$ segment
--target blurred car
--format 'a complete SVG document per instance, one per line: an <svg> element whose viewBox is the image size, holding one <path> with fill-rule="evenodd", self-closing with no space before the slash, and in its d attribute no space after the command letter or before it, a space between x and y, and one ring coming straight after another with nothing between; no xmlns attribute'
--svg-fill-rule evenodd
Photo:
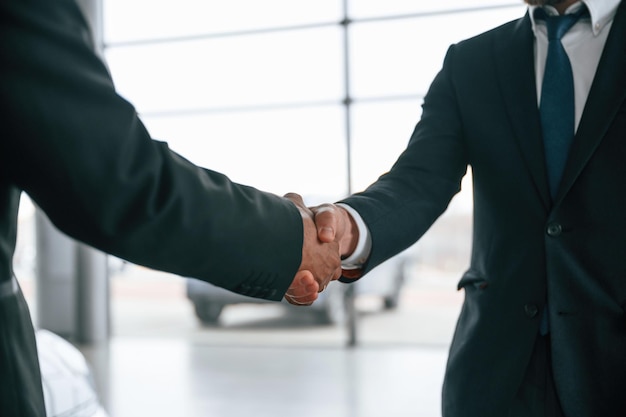
<svg viewBox="0 0 626 417"><path fill-rule="evenodd" d="M385 309L392 309L397 308L401 291L405 282L407 262L409 258L406 254L400 254L381 264L368 273L366 277L355 284L355 295L373 295L381 297ZM219 322L219 318L224 308L229 305L249 303L260 304L273 302L261 299L249 297L234 293L199 280L188 279L186 285L187 296L194 305L195 313L200 322L205 325L214 325ZM306 309L297 306L293 306L284 300L280 303L287 308L294 308L313 314L318 322L324 324L340 324L346 321L347 315L347 308L346 297L348 285L333 283L320 295L314 304Z"/></svg>
<svg viewBox="0 0 626 417"><path fill-rule="evenodd" d="M36 334L46 412L47 417L109 417L101 406L89 366L82 353L67 341L55 334L46 330L38 330Z"/></svg>

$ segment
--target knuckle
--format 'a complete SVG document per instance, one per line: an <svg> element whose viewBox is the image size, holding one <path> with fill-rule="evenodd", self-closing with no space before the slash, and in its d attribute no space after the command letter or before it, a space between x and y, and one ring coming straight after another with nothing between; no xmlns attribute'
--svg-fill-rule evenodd
<svg viewBox="0 0 626 417"><path fill-rule="evenodd" d="M314 210L314 211L317 215L330 216L334 216L336 210L334 205L332 204L321 204L323 205L316 206Z"/></svg>

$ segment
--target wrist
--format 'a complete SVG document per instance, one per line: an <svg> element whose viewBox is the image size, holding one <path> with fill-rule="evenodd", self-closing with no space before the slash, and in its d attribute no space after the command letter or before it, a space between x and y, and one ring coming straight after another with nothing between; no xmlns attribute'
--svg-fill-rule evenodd
<svg viewBox="0 0 626 417"><path fill-rule="evenodd" d="M359 236L358 227L354 219L344 207L338 207L344 220L343 221L346 226L346 229L342 235L341 239L339 242L340 254L343 259L347 258L354 253L358 245L359 240Z"/></svg>
<svg viewBox="0 0 626 417"><path fill-rule="evenodd" d="M342 269L347 270L360 269L366 262L370 254L372 245L370 236L367 227L358 212L348 205L341 203L336 203L340 210L340 215L344 216L344 209L346 217L342 218L344 227L343 233L340 240L340 253L342 256Z"/></svg>

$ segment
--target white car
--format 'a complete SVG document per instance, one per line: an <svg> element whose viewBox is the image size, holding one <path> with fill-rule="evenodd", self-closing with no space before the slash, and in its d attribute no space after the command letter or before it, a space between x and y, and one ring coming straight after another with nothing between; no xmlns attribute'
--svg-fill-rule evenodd
<svg viewBox="0 0 626 417"><path fill-rule="evenodd" d="M382 298L385 310L393 309L397 307L401 291L405 282L406 267L410 257L405 252L392 258L373 269L366 277L355 285L355 295L374 295ZM196 315L203 325L214 325L218 323L220 314L225 306L234 304L255 303L271 303L271 301L240 295L195 279L188 279L186 284L187 296L194 306ZM313 305L304 310L300 307L293 306L284 301L285 308L295 308L301 311L308 311L315 315L319 322L325 324L342 324L347 318L346 301L346 295L347 285L333 283L324 291Z"/></svg>
<svg viewBox="0 0 626 417"><path fill-rule="evenodd" d="M109 417L101 405L95 387L90 367L81 352L68 342L54 333L44 330L38 330L36 334L46 412L47 417Z"/></svg>

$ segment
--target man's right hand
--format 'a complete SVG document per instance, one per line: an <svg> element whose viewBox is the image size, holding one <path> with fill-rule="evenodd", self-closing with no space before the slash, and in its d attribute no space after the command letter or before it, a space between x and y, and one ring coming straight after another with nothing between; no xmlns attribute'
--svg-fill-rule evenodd
<svg viewBox="0 0 626 417"><path fill-rule="evenodd" d="M321 242L338 242L340 254L343 258L349 257L355 250L359 239L359 233L357 225L351 215L343 207L333 204L326 203L309 209L314 213L318 237Z"/></svg>
<svg viewBox="0 0 626 417"><path fill-rule="evenodd" d="M311 208L315 216L315 221L320 241L327 242L337 242L342 259L350 257L354 252L357 246L359 239L359 229L352 215L345 209L339 205L331 204L324 204ZM356 279L361 278L363 271L360 267L353 269L346 269L342 271L342 277L350 279Z"/></svg>

